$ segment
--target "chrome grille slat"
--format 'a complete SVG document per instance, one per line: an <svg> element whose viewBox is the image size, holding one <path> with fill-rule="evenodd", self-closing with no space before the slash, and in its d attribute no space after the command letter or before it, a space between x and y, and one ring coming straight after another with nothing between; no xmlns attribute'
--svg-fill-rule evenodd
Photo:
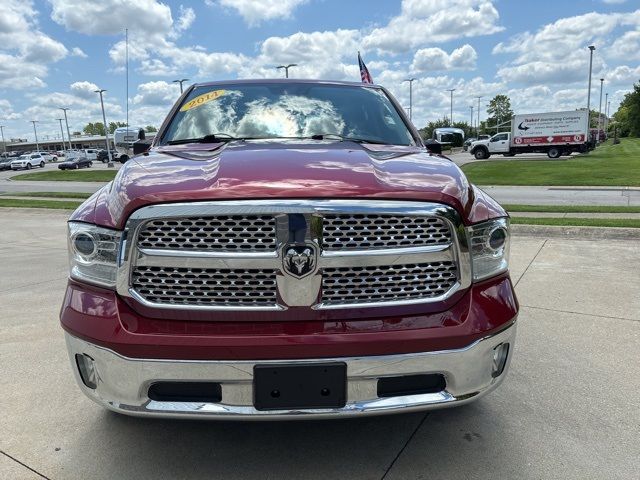
<svg viewBox="0 0 640 480"><path fill-rule="evenodd" d="M190 217L154 219L143 224L138 235L138 247L145 249L186 249L214 251L272 251L276 249L276 230L275 217L268 215L223 215L214 217Z"/></svg>
<svg viewBox="0 0 640 480"><path fill-rule="evenodd" d="M440 297L449 291L457 281L457 272L456 263L449 261L388 266L372 266L327 268L323 270L322 287L322 305L343 305L410 300L415 299Z"/></svg>
<svg viewBox="0 0 640 480"><path fill-rule="evenodd" d="M136 292L150 302L162 304L179 305L257 307L255 306L275 307L277 302L276 293L276 271L272 269L219 269L152 267L139 266L134 269L133 274L132 286Z"/></svg>
<svg viewBox="0 0 640 480"><path fill-rule="evenodd" d="M323 248L327 251L380 249L435 245L446 245L451 243L451 231L445 220L435 217L386 215L377 214L329 214L323 216Z"/></svg>

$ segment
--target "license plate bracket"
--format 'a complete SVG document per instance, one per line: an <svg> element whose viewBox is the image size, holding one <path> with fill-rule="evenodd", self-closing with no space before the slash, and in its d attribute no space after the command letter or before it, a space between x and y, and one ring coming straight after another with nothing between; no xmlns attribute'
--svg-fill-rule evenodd
<svg viewBox="0 0 640 480"><path fill-rule="evenodd" d="M346 364L340 362L314 364L284 364L254 365L254 405L257 410L310 409L335 408L345 407L346 402Z"/></svg>

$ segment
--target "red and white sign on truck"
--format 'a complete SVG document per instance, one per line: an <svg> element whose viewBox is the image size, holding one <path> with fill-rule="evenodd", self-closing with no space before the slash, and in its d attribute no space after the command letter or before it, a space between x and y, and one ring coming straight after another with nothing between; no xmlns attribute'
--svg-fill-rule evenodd
<svg viewBox="0 0 640 480"><path fill-rule="evenodd" d="M471 145L470 153L479 159L486 159L492 154L502 154L507 156L525 153L547 153L550 158L557 158L563 155L568 155L574 151L585 152L589 150L589 144L587 124L588 119L587 110L514 115L512 119L510 132L498 133L489 139L475 142Z"/></svg>

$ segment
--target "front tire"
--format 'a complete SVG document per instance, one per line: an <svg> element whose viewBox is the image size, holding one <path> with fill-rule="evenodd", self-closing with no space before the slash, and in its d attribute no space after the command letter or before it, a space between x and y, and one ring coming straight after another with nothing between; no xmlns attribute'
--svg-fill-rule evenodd
<svg viewBox="0 0 640 480"><path fill-rule="evenodd" d="M488 158L488 156L486 150L482 148L478 148L474 153L474 157L478 160L482 160Z"/></svg>
<svg viewBox="0 0 640 480"><path fill-rule="evenodd" d="M27 163L26 169L29 170L33 167L32 166L31 163Z"/></svg>
<svg viewBox="0 0 640 480"><path fill-rule="evenodd" d="M553 147L549 149L547 153L549 158L554 159L556 159L560 157L562 153L562 152L559 148Z"/></svg>
<svg viewBox="0 0 640 480"><path fill-rule="evenodd" d="M43 161L41 161L39 166L41 167L39 168L44 168L45 166L45 162Z"/></svg>
<svg viewBox="0 0 640 480"><path fill-rule="evenodd" d="M91 168L93 164L91 163L93 162L89 162L88 165L88 169L90 166Z"/></svg>

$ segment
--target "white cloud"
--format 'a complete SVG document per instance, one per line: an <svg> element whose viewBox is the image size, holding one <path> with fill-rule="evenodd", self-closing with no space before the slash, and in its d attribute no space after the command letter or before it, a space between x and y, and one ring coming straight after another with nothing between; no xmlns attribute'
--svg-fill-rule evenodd
<svg viewBox="0 0 640 480"><path fill-rule="evenodd" d="M363 39L363 45L368 48L375 48L381 53L403 53L427 44L440 43L459 38L493 34L504 29L498 25L499 14L491 0L403 0L400 14L392 19L386 26L374 29Z"/></svg>
<svg viewBox="0 0 640 480"><path fill-rule="evenodd" d="M59 61L70 53L64 45L41 31L37 21L37 12L30 0L4 0L0 12L0 88L25 89L42 87L46 84L42 79L48 75L47 64Z"/></svg>
<svg viewBox="0 0 640 480"><path fill-rule="evenodd" d="M133 105L150 106L163 106L169 108L177 99L179 95L179 88L176 84L163 81L154 81L138 85L138 92L133 99Z"/></svg>
<svg viewBox="0 0 640 480"><path fill-rule="evenodd" d="M640 29L638 30L631 30L626 32L615 40L607 50L607 54L612 57L629 61L630 60L640 60Z"/></svg>
<svg viewBox="0 0 640 480"><path fill-rule="evenodd" d="M471 70L476 67L477 53L472 46L466 44L461 47L454 50L449 54L443 50L436 47L421 49L415 52L411 69L416 72L431 72L447 70Z"/></svg>
<svg viewBox="0 0 640 480"><path fill-rule="evenodd" d="M15 120L21 118L20 114L15 112L12 105L9 100L4 99L0 99L0 117L4 120Z"/></svg>
<svg viewBox="0 0 640 480"><path fill-rule="evenodd" d="M173 24L170 7L154 0L138 0L132 1L110 0L102 0L98 2L91 2L84 0L49 0L52 6L51 19L70 30L90 35L102 34L107 35L123 34L125 28L129 28L131 33L145 34L148 38L168 34Z"/></svg>
<svg viewBox="0 0 640 480"><path fill-rule="evenodd" d="M606 85L630 85L640 80L640 66L632 67L625 65L620 65L607 72L604 76Z"/></svg>
<svg viewBox="0 0 640 480"><path fill-rule="evenodd" d="M182 4L179 8L180 12L180 15L177 22L176 27L177 31L183 31L188 29L192 24L195 20L196 16L193 8L189 7L185 8Z"/></svg>
<svg viewBox="0 0 640 480"><path fill-rule="evenodd" d="M87 81L79 81L71 84L70 88L73 94L80 98L87 99L91 98L95 98L96 94L95 91L100 88L95 84Z"/></svg>
<svg viewBox="0 0 640 480"><path fill-rule="evenodd" d="M84 51L80 48L78 47L74 47L71 52L72 56L74 56L82 58L86 58L88 57Z"/></svg>
<svg viewBox="0 0 640 480"><path fill-rule="evenodd" d="M243 18L248 25L253 27L259 25L262 21L280 18L290 18L294 10L302 4L306 3L307 0L220 0L216 3L209 0L205 2L214 8L220 6L236 10Z"/></svg>

